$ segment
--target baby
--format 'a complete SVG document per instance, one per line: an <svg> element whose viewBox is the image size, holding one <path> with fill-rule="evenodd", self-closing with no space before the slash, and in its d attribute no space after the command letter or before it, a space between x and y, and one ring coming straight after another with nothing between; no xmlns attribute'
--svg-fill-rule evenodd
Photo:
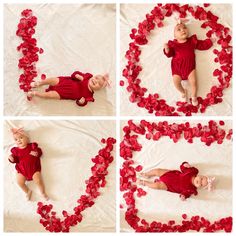
<svg viewBox="0 0 236 236"><path fill-rule="evenodd" d="M40 158L42 154L42 150L39 148L37 143L30 143L29 138L25 131L21 128L12 128L11 131L13 135L17 147L13 147L11 150L11 154L8 159L11 163L15 163L15 168L17 172L17 182L21 189L25 192L27 201L31 199L32 191L26 186L26 181L33 181L38 187L41 193L45 200L48 200L48 196L47 196L41 174L41 167Z"/></svg>
<svg viewBox="0 0 236 236"><path fill-rule="evenodd" d="M198 90L195 67L196 66L195 57L195 52L194 54L195 49L202 50L208 50L213 44L210 39L200 40L197 39L196 35L189 36L189 32L187 26L180 19L179 22L174 29L174 35L175 39L173 41L169 40L167 44L164 44L164 50L163 48L164 54L168 57L172 57L171 66L174 85L178 91L182 94L181 99L183 102L187 102L187 90L182 87L181 80L188 80L190 84L191 90L192 101L192 105L196 106L198 105L197 96L197 88Z"/></svg>
<svg viewBox="0 0 236 236"><path fill-rule="evenodd" d="M45 85L49 85L45 92L33 91L28 92L28 97L36 96L41 98L58 99L65 99L76 100L77 106L85 106L89 102L94 102L93 96L94 92L104 88L107 86L110 86L110 82L108 74L102 75L98 75L94 76L89 73L84 73L76 71L70 76L63 76L45 79L38 82L32 82L30 87L34 88L39 87Z"/></svg>
<svg viewBox="0 0 236 236"><path fill-rule="evenodd" d="M196 195L198 194L197 190L201 188L208 188L209 191L211 191L213 186L214 177L212 178L206 176L198 175L198 169L189 165L187 162L183 162L180 167L181 171L177 170L159 169L153 169L145 173L141 173L141 177L148 178L158 176L159 180L154 182L138 179L137 182L139 184L150 187L150 188L164 190L180 194L181 201L189 198L192 194Z"/></svg>

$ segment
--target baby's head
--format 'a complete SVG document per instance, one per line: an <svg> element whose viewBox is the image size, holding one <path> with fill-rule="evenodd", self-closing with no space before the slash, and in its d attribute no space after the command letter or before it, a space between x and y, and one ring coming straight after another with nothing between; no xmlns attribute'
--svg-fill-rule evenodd
<svg viewBox="0 0 236 236"><path fill-rule="evenodd" d="M213 186L213 181L215 180L214 176L213 178L201 175L197 175L193 180L193 183L196 188L206 188L210 191L211 191Z"/></svg>
<svg viewBox="0 0 236 236"><path fill-rule="evenodd" d="M179 23L175 26L174 31L174 35L175 39L182 41L180 40L186 40L188 37L189 33L188 29L184 23Z"/></svg>
<svg viewBox="0 0 236 236"><path fill-rule="evenodd" d="M89 81L89 85L92 90L95 91L99 90L108 86L110 86L110 82L108 74L104 74L106 75L96 75L92 77Z"/></svg>
<svg viewBox="0 0 236 236"><path fill-rule="evenodd" d="M21 148L25 148L29 142L29 138L25 131L24 132L23 128L13 128L11 129L13 136L13 137L17 146L17 147Z"/></svg>
<svg viewBox="0 0 236 236"><path fill-rule="evenodd" d="M196 188L199 188L203 187L203 188L207 186L208 182L207 180L208 178L206 176L198 175L193 179L193 183Z"/></svg>

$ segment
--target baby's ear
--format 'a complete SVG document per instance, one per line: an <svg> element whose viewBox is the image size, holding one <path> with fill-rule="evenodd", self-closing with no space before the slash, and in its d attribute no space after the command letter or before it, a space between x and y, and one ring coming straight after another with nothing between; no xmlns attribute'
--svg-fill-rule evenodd
<svg viewBox="0 0 236 236"><path fill-rule="evenodd" d="M104 77L109 77L109 75L110 74L106 73L105 72Z"/></svg>

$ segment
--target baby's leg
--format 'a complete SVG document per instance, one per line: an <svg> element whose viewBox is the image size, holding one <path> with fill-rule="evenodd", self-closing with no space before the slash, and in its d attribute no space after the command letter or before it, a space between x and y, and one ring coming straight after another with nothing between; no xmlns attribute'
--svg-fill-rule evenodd
<svg viewBox="0 0 236 236"><path fill-rule="evenodd" d="M157 169L153 169L149 171L142 174L142 176L147 177L160 176L164 174L169 171L171 171L167 169L155 168Z"/></svg>
<svg viewBox="0 0 236 236"><path fill-rule="evenodd" d="M182 98L187 101L187 90L184 89L181 83L182 80L180 76L178 75L173 75L173 80L175 88L182 94Z"/></svg>
<svg viewBox="0 0 236 236"><path fill-rule="evenodd" d="M191 94L193 98L196 98L197 96L197 91L198 87L197 84L197 80L195 70L194 70L189 74L188 78L191 88Z"/></svg>
<svg viewBox="0 0 236 236"><path fill-rule="evenodd" d="M34 91L29 93L32 93L32 96L36 96L41 98L56 99L60 99L60 95L55 91L42 92L38 91Z"/></svg>
<svg viewBox="0 0 236 236"><path fill-rule="evenodd" d="M23 174L17 173L17 183L22 190L26 193L26 196L27 200L30 200L32 192L27 186L25 183L26 182L26 178L22 175Z"/></svg>
<svg viewBox="0 0 236 236"><path fill-rule="evenodd" d="M33 176L33 180L36 185L38 186L41 193L43 197L47 200L48 200L48 197L45 191L45 187L43 182L42 177L40 172L35 172Z"/></svg>
<svg viewBox="0 0 236 236"><path fill-rule="evenodd" d="M37 87L45 85L49 85L54 86L58 84L59 82L59 78L55 77L51 77L53 78L47 78L47 79L36 82L34 82L32 83L32 87Z"/></svg>
<svg viewBox="0 0 236 236"><path fill-rule="evenodd" d="M143 186L148 186L149 188L163 190L167 190L167 188L166 184L160 181L156 182L152 182L144 180L138 180L138 184L145 185Z"/></svg>

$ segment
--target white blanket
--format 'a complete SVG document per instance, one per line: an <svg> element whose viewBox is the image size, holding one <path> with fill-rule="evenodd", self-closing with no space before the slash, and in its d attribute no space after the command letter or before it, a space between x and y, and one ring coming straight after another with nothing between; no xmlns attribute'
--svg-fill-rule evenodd
<svg viewBox="0 0 236 236"><path fill-rule="evenodd" d="M4 55L4 113L7 115L110 115L115 115L115 4L45 4L5 4L4 11ZM44 53L39 55L39 61L37 64L39 75L45 73L48 77L67 76L77 70L84 72L89 72L95 75L108 72L112 83L112 89L107 88L94 93L95 103L90 103L84 107L78 107L74 101L64 100L59 101L34 98L33 102L26 101L26 96L23 91L19 89L18 79L22 71L18 69L18 60L23 56L16 51L16 47L21 43L21 39L15 34L20 18L21 11L27 8L33 9L33 13L38 19L35 37L38 40L37 45L44 49Z"/></svg>
<svg viewBox="0 0 236 236"><path fill-rule="evenodd" d="M37 142L43 151L43 155L41 159L42 170L42 174L47 192L51 200L47 201L55 206L54 210L61 216L61 211L66 209L69 213L73 213L73 209L77 204L77 200L81 195L85 193L85 185L84 181L91 176L90 168L95 164L90 160L97 154L100 149L104 147L100 142L101 138L115 137L115 123L112 121L24 121L16 122L13 123L26 127L29 132L31 140ZM29 182L29 187L33 190L32 201L27 202L24 194L21 189L17 186L16 179L16 171L14 165L8 161L8 156L10 152L10 148L14 145L14 141L9 131L9 127L5 122L4 131L4 149L5 153L4 160L4 232L45 232L44 228L39 222L40 216L36 213L38 201L43 201L38 189L33 182ZM107 183L106 187L101 189L101 195L95 200L95 204L83 212L83 221L76 226L71 228L71 232L114 232L115 230L115 167L115 159L108 168ZM114 150L111 154L115 155Z"/></svg>
<svg viewBox="0 0 236 236"><path fill-rule="evenodd" d="M154 29L148 38L149 40L148 44L140 47L141 49L140 63L143 68L139 76L142 81L141 85L147 88L149 93L158 93L162 98L166 100L169 105L175 106L176 101L181 100L178 91L176 90L172 81L171 70L171 60L164 55L163 50L163 45L174 38L173 33L175 22L174 17L169 17L164 19L164 27ZM128 60L124 58L125 54L128 49L128 45L131 41L129 36L132 28L137 28L139 22L141 22L145 19L145 15L153 9L155 5L153 4L122 4L121 7L121 74ZM211 49L207 51L200 51L196 50L196 64L197 78L199 86L199 91L198 96L205 97L212 86L218 83L211 73L220 65L213 62L215 56L212 51L214 48L218 48L216 42ZM232 115L232 86L224 91L223 103L208 107L206 111L203 115ZM136 104L129 102L129 94L126 89L128 83L125 82L125 87L121 88L121 115L150 115L145 108L139 108ZM219 17L219 22L232 29L232 5L228 4L214 4L207 8ZM195 34L197 35L199 39L205 39L207 30L200 28L201 23L190 16L188 17L191 21L189 27L190 35ZM183 86L189 86L187 83ZM126 78L121 78L125 80L126 81Z"/></svg>
<svg viewBox="0 0 236 236"><path fill-rule="evenodd" d="M143 172L153 168L174 169L178 169L183 161L187 161L193 166L199 169L199 174L216 177L215 189L212 193L205 190L199 190L197 196L192 196L183 202L179 199L179 195L168 191L156 190L141 186L148 194L140 198L136 198L136 205L139 210L138 216L145 219L149 222L155 221L167 222L171 219L175 220L177 224L182 222L182 214L186 213L189 217L197 215L203 216L211 221L225 217L232 216L232 142L228 140L224 140L223 144L219 145L214 143L209 147L196 138L194 139L192 144L187 143L183 138L175 144L168 137L163 137L158 141L148 141L144 136L139 136L138 142L143 146L142 151L134 153L135 166L140 164L144 167ZM124 218L125 208L121 210L121 230L127 232L133 232L133 230L127 223ZM231 122L227 122L225 126L227 130L232 127ZM121 204L125 204L124 200L121 192ZM199 122L191 122L191 124L196 124ZM204 124L207 122L200 122Z"/></svg>

